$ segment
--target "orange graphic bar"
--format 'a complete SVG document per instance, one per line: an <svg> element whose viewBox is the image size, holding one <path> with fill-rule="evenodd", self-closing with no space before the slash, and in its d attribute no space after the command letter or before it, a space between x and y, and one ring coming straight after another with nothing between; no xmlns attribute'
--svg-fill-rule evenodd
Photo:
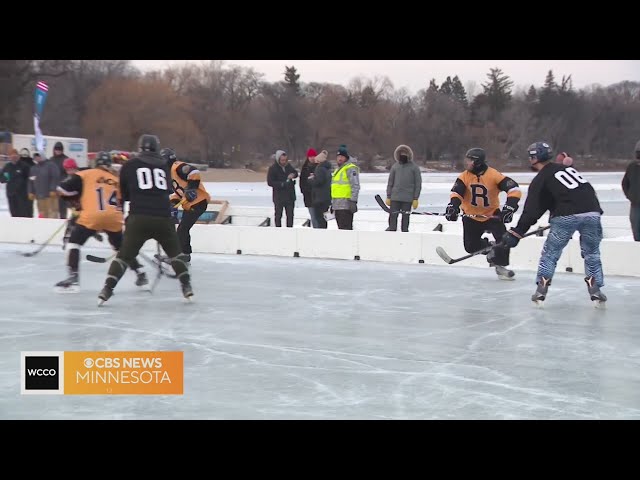
<svg viewBox="0 0 640 480"><path fill-rule="evenodd" d="M175 351L64 351L64 394L79 395L137 395L141 394L162 395L183 395L183 352Z"/></svg>

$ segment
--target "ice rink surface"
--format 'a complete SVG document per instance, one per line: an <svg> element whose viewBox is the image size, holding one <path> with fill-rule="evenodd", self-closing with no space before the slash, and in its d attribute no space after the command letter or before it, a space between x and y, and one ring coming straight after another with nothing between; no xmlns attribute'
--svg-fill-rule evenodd
<svg viewBox="0 0 640 480"><path fill-rule="evenodd" d="M607 277L604 291L609 297L607 309L593 309L580 274L557 273L544 309L535 308L529 300L534 288L534 272L517 272L516 282L499 281L491 268L389 264L369 262L194 254L192 268L195 299L191 305L182 299L177 281L163 277L153 294L138 290L132 272L127 272L107 305L97 308L97 296L106 275L107 265L81 262L81 293L63 295L53 292L53 285L66 276L65 257L60 247L52 247L29 259L15 253L33 250L35 246L0 244L3 268L0 284L2 295L0 314L0 419L640 419L640 278ZM184 350L184 396L20 395L20 352L62 350ZM109 255L107 250L84 249L84 254Z"/></svg>

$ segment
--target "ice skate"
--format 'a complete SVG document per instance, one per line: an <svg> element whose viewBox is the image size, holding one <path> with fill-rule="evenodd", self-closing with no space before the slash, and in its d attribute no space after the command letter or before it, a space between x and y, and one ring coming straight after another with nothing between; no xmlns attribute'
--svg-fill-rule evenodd
<svg viewBox="0 0 640 480"><path fill-rule="evenodd" d="M531 299L538 307L542 307L546 297L551 280L544 277L541 277L540 281L538 282L536 292L532 295Z"/></svg>
<svg viewBox="0 0 640 480"><path fill-rule="evenodd" d="M137 277L135 282L136 286L143 287L148 287L149 283L149 281L147 277L145 272L136 272Z"/></svg>
<svg viewBox="0 0 640 480"><path fill-rule="evenodd" d="M606 295L600 291L600 289L597 285L594 277L585 277L585 281L587 285L588 289L588 293L590 294L590 298L596 308L604 306L607 299Z"/></svg>
<svg viewBox="0 0 640 480"><path fill-rule="evenodd" d="M80 291L79 286L79 282L78 273L71 273L68 278L59 282L55 286L55 291L58 293L77 293Z"/></svg>
<svg viewBox="0 0 640 480"><path fill-rule="evenodd" d="M510 270L505 267L496 265L495 267L496 275L497 273L499 279L504 280L512 281L515 280L515 273L511 270Z"/></svg>
<svg viewBox="0 0 640 480"><path fill-rule="evenodd" d="M185 283L181 283L182 293L186 300L191 301L194 294L191 286L190 282L183 282Z"/></svg>
<svg viewBox="0 0 640 480"><path fill-rule="evenodd" d="M106 302L113 294L113 289L106 285L105 285L102 290L98 296L98 306L100 306Z"/></svg>

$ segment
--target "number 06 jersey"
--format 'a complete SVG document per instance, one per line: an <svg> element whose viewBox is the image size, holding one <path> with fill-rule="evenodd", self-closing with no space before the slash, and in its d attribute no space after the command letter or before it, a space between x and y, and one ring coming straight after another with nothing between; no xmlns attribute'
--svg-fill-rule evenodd
<svg viewBox="0 0 640 480"><path fill-rule="evenodd" d="M139 152L137 156L125 163L120 171L120 189L123 202L130 201L129 214L144 215L162 217L171 217L169 200L171 179L167 163L160 155L154 152Z"/></svg>
<svg viewBox="0 0 640 480"><path fill-rule="evenodd" d="M80 211L76 223L92 230L112 232L120 232L123 228L123 215L121 210L117 208L119 203L118 194L119 178L113 173L101 168L94 168L76 172L65 179L58 188L62 195L68 197L79 197Z"/></svg>
<svg viewBox="0 0 640 480"><path fill-rule="evenodd" d="M549 162L538 173L533 179L530 185L522 214L518 223L514 230L521 235L525 234L548 209L551 217L567 216L585 213L603 214L595 191L591 184L573 167Z"/></svg>

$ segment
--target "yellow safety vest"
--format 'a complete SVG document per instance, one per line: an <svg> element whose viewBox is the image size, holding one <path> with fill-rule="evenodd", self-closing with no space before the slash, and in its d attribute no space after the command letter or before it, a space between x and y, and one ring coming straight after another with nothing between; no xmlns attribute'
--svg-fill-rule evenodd
<svg viewBox="0 0 640 480"><path fill-rule="evenodd" d="M331 192L332 198L337 199L341 198L350 199L352 191L347 175L349 170L357 167L354 163L349 163L336 171L332 176Z"/></svg>

